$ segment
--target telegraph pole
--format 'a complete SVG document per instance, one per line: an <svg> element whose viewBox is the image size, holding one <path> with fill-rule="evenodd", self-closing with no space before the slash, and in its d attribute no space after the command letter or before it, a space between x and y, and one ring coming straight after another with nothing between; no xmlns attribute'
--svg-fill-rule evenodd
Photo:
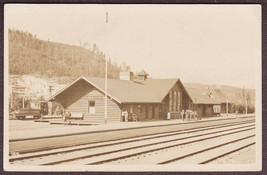
<svg viewBox="0 0 267 175"><path fill-rule="evenodd" d="M22 108L25 108L25 95L23 95L23 103Z"/></svg>
<svg viewBox="0 0 267 175"><path fill-rule="evenodd" d="M50 101L46 104L48 104L48 115L51 116L52 116L52 109L53 105L51 101ZM54 90L52 85L49 85L49 92L51 94L49 94L51 98L52 94L53 89Z"/></svg>
<svg viewBox="0 0 267 175"><path fill-rule="evenodd" d="M49 92L51 94L49 94L51 98L52 94L53 89L54 90L52 85L49 86Z"/></svg>
<svg viewBox="0 0 267 175"><path fill-rule="evenodd" d="M248 111L248 103L247 98L245 99L246 105L246 115Z"/></svg>
<svg viewBox="0 0 267 175"><path fill-rule="evenodd" d="M106 17L107 31L107 50L105 66L105 119L104 123L107 124L107 68L108 64L107 66L108 52L108 12L106 12Z"/></svg>
<svg viewBox="0 0 267 175"><path fill-rule="evenodd" d="M228 99L226 99L226 107L227 117L228 115Z"/></svg>

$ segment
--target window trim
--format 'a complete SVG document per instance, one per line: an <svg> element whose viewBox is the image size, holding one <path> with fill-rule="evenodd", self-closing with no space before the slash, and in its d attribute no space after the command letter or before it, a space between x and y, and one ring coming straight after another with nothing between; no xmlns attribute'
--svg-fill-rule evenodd
<svg viewBox="0 0 267 175"><path fill-rule="evenodd" d="M88 114L95 114L95 109L96 107L95 100L88 100ZM93 112L89 109L94 108L94 112ZM92 101L94 103L94 107L93 105L91 106Z"/></svg>

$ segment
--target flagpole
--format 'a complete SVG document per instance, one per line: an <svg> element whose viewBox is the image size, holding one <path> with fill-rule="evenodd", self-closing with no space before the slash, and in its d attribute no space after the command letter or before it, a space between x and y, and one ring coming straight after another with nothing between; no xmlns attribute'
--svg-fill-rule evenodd
<svg viewBox="0 0 267 175"><path fill-rule="evenodd" d="M107 65L108 53L108 12L106 12L106 17L107 31L107 51L106 51L107 53L105 65L105 119L104 123L107 124L107 85L108 87L107 82L107 69L108 63Z"/></svg>

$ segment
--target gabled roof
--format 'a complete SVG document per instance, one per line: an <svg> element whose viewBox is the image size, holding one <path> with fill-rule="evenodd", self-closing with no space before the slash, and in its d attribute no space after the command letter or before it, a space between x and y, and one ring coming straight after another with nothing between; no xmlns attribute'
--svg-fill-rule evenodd
<svg viewBox="0 0 267 175"><path fill-rule="evenodd" d="M144 81L133 81L113 79L109 79L107 80L108 84L107 93L108 95L119 103L159 103L163 100L170 90L176 83L181 81L178 79L148 79ZM54 98L63 91L74 84L76 82L82 79L84 80L95 87L99 90L103 92L104 92L105 86L105 79L103 78L87 77L80 77L72 83L59 92L54 95L48 99L48 101Z"/></svg>
<svg viewBox="0 0 267 175"><path fill-rule="evenodd" d="M217 97L218 96L214 96L212 92L209 97L207 89L196 88L192 87L185 86L186 89L194 104L219 104L221 103Z"/></svg>
<svg viewBox="0 0 267 175"><path fill-rule="evenodd" d="M221 103L226 103L227 102L227 98L225 94L224 94L219 90L216 90L212 91L213 96ZM229 100L228 101L229 103Z"/></svg>

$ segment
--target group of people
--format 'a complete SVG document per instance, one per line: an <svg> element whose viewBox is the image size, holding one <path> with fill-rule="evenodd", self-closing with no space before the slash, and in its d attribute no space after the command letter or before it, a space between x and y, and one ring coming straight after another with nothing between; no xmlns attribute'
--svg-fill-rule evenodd
<svg viewBox="0 0 267 175"><path fill-rule="evenodd" d="M196 111L193 111L190 109L186 110L182 110L181 113L182 120L201 120L201 119L198 115Z"/></svg>
<svg viewBox="0 0 267 175"><path fill-rule="evenodd" d="M125 122L132 121L137 121L137 115L134 113L130 113L129 115L127 110L123 110L122 113L123 122L124 120Z"/></svg>

